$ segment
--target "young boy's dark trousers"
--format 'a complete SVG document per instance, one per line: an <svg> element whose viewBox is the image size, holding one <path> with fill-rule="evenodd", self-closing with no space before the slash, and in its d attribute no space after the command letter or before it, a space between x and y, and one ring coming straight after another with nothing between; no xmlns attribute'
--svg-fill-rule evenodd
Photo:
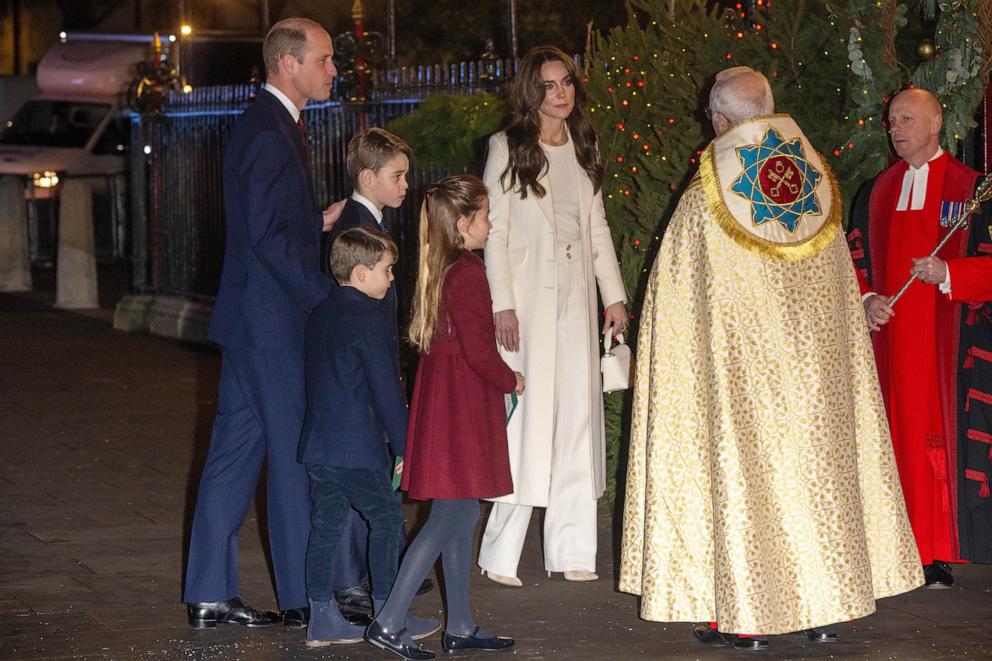
<svg viewBox="0 0 992 661"><path fill-rule="evenodd" d="M332 561L349 509L354 508L368 524L370 529L368 549L372 598L386 600L397 573L401 534L404 524L402 509L392 490L390 471L386 469L348 468L307 463L306 470L310 478L311 512L311 530L306 555L306 586L308 597L314 601L334 601Z"/></svg>

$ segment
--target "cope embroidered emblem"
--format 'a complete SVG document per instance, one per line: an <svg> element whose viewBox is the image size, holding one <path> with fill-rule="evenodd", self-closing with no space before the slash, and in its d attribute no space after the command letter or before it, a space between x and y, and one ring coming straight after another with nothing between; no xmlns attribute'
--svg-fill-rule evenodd
<svg viewBox="0 0 992 661"><path fill-rule="evenodd" d="M803 146L799 138L787 141L773 128L769 127L760 143L736 148L737 155L743 170L729 189L750 202L752 221L755 227L771 221L778 222L791 233L795 233L804 214L821 214L821 206L815 192L817 184L822 176L806 158Z"/></svg>

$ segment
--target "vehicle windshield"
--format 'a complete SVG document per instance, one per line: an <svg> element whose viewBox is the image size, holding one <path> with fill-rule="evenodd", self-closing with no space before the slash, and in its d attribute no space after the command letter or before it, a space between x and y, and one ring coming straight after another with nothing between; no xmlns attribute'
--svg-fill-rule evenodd
<svg viewBox="0 0 992 661"><path fill-rule="evenodd" d="M80 148L84 147L111 106L106 104L52 100L32 100L27 103L7 122L0 136L0 144L23 145L69 148Z"/></svg>

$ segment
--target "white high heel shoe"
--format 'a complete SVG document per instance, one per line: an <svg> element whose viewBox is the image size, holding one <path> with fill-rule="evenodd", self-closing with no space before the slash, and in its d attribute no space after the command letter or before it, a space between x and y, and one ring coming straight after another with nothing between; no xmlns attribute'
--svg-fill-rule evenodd
<svg viewBox="0 0 992 661"><path fill-rule="evenodd" d="M563 572L565 581L580 582L586 582L598 580L599 576L594 572L586 570L571 570ZM547 576L551 577L551 572L549 571Z"/></svg>
<svg viewBox="0 0 992 661"><path fill-rule="evenodd" d="M495 574L482 569L481 571L481 575L485 576L494 582L509 587L517 588L522 587L522 581L517 577L511 577Z"/></svg>

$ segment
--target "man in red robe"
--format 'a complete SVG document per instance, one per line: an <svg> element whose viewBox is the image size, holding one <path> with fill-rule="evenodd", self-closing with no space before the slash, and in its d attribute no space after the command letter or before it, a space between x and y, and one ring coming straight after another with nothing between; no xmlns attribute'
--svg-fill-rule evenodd
<svg viewBox="0 0 992 661"><path fill-rule="evenodd" d="M941 149L939 142L943 116L938 100L927 90L910 89L897 94L889 108L889 135L899 160L863 188L855 202L848 240L858 271L868 325L874 332L876 358L907 508L929 587L951 587L950 562L992 562L992 499L988 490L992 471L992 319L992 251L991 214L978 213L934 257L927 257L948 230L940 224L951 203L972 198L978 174ZM919 276L895 306L889 301L912 273Z"/></svg>

